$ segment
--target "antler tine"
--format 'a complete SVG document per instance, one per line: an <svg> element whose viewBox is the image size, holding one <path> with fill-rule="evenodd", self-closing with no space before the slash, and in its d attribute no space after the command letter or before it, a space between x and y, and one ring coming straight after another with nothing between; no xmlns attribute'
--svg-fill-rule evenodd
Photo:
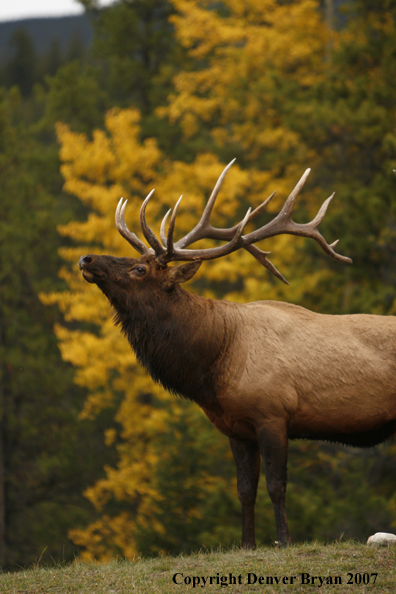
<svg viewBox="0 0 396 594"><path fill-rule="evenodd" d="M126 224L125 219L125 212L127 201L123 202L123 197L119 201L116 209L115 218L116 227L122 237L123 237L141 254L145 254L149 253L149 250L143 242L133 233L129 230Z"/></svg>
<svg viewBox="0 0 396 594"><path fill-rule="evenodd" d="M296 200L304 186L307 179L311 172L309 167L304 173L295 187L290 194L285 203L281 211L278 216L291 217L295 204Z"/></svg>
<svg viewBox="0 0 396 594"><path fill-rule="evenodd" d="M263 203L254 209L251 213L249 221L250 222L260 214L265 209L276 193L276 191L274 191Z"/></svg>
<svg viewBox="0 0 396 594"><path fill-rule="evenodd" d="M160 243L154 233L148 225L146 221L145 215L145 211L148 203L154 191L154 188L148 195L141 206L139 218L140 218L140 225L143 233L146 239L151 246L154 250L156 257L166 253L166 249Z"/></svg>
<svg viewBox="0 0 396 594"><path fill-rule="evenodd" d="M162 221L160 231L160 237L162 242L165 247L167 247L167 242L166 227L166 223L170 213L171 213L171 209L169 209L165 215Z"/></svg>
<svg viewBox="0 0 396 594"><path fill-rule="evenodd" d="M249 222L252 208L250 206L244 218L239 224L237 228L236 232L232 240L229 242L228 247L229 251L225 253L230 253L237 244L239 241L242 235L244 229L247 223Z"/></svg>
<svg viewBox="0 0 396 594"><path fill-rule="evenodd" d="M274 275L287 285L289 285L289 283L286 279L277 269L267 257L271 252L267 252L260 250L256 245L250 245L245 247L246 250L258 260L258 262L268 269Z"/></svg>
<svg viewBox="0 0 396 594"><path fill-rule="evenodd" d="M239 224L237 224L232 227L227 229L222 229L214 228L210 224L207 233L204 238L215 239L219 239L226 240L232 238ZM274 191L264 202L253 210L250 214L248 222L249 223L260 214L267 206L274 196L276 192Z"/></svg>
<svg viewBox="0 0 396 594"><path fill-rule="evenodd" d="M213 229L209 222L209 219L222 184L227 173L230 168L237 159L233 159L223 170L218 179L206 205L200 220L194 228L185 236L178 241L175 245L175 249L182 249L198 240L208 236L208 234Z"/></svg>
<svg viewBox="0 0 396 594"><path fill-rule="evenodd" d="M174 249L173 238L176 218L178 209L181 201L182 200L182 196L181 195L175 206L172 215L168 230L167 239L167 252L168 256L172 256Z"/></svg>
<svg viewBox="0 0 396 594"><path fill-rule="evenodd" d="M224 169L220 175L217 181L210 197L207 203L202 216L201 220L208 222L211 213L219 192L222 184L228 171L235 162L237 158L234 158Z"/></svg>
<svg viewBox="0 0 396 594"><path fill-rule="evenodd" d="M317 214L310 224L311 225L315 228L319 228L318 227L324 218L330 203L333 199L335 195L335 191L330 197L326 199L320 208Z"/></svg>
<svg viewBox="0 0 396 594"><path fill-rule="evenodd" d="M338 260L345 262L351 263L353 261L348 257L343 256L335 252L333 248L336 246L339 240L338 239L331 244L328 244L321 234L318 228L324 217L327 211L328 207L335 195L335 191L330 197L325 200L318 212L315 218L309 223L305 225L301 225L306 228L307 232L304 236L310 237L314 239L321 245L322 249L332 257Z"/></svg>
<svg viewBox="0 0 396 594"><path fill-rule="evenodd" d="M309 167L304 173L290 194L277 216L271 221L259 229L248 234L245 238L245 245L248 245L269 237L283 233L288 233L283 229L291 224L296 225L291 219L296 200L302 189L311 171Z"/></svg>

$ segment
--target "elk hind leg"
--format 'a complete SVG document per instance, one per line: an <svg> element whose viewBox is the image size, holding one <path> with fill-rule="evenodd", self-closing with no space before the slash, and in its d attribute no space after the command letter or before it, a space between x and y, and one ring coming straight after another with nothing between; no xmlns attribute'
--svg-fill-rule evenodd
<svg viewBox="0 0 396 594"><path fill-rule="evenodd" d="M261 454L264 460L267 489L273 504L276 526L278 544L282 546L291 543L290 535L287 520L285 502L287 478L287 464L288 446L287 431L285 423L281 421L277 422L272 421L259 429L258 436Z"/></svg>
<svg viewBox="0 0 396 594"><path fill-rule="evenodd" d="M238 441L232 438L229 438L230 443L236 464L238 496L242 507L242 547L249 548L255 548L255 533L254 510L256 500L260 469L260 451L257 442L253 441Z"/></svg>

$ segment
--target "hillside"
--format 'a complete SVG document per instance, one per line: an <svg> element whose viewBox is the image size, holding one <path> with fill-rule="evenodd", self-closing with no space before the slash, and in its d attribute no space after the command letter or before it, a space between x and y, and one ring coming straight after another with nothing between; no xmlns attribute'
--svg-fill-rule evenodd
<svg viewBox="0 0 396 594"><path fill-rule="evenodd" d="M88 47L92 41L93 31L89 17L85 15L79 15L75 16L58 17L42 18L33 18L22 20L4 22L0 22L0 63L9 59L11 51L10 40L14 32L20 29L24 29L30 36L34 46L38 54L44 54L49 48L50 44L53 39L57 39L62 51L67 47L72 39L78 37L84 47Z"/></svg>
<svg viewBox="0 0 396 594"><path fill-rule="evenodd" d="M362 544L337 542L326 546L313 543L281 549L259 548L255 551L247 551L236 549L225 552L206 552L188 556L172 557L164 556L155 559L130 561L112 561L107 564L84 563L77 561L64 567L47 569L38 567L14 574L4 574L0 576L0 591L9 594L33 593L38 594L64 594L68 593L123 594L134 592L141 594L170 594L174 592L199 591L209 592L218 591L228 591L234 594L273 593L305 593L309 591L329 591L339 594L358 592L369 592L394 593L396 580L396 547L374 549Z"/></svg>

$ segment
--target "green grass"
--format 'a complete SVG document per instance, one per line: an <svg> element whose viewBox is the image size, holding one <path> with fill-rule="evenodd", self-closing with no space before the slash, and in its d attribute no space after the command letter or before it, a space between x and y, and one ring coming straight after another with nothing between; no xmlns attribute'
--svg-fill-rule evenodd
<svg viewBox="0 0 396 594"><path fill-rule="evenodd" d="M65 566L46 568L35 567L15 573L0 574L0 592L8 594L122 594L126 593L161 594L200 592L227 592L248 594L259 593L263 594L282 593L332 592L336 594L364 592L396 593L396 547L373 548L351 542L324 545L316 543L294 545L284 549L261 547L254 551L247 551L235 548L227 551L203 552L188 556L170 557L166 556L152 559L139 559L134 562L115 560L105 564L85 563L78 561ZM236 584L222 587L217 581L223 576L229 581L230 572L236 579ZM312 585L312 576L322 576L332 581L333 585L321 584L317 577ZM248 584L248 574L257 576L257 582ZM212 575L212 582L202 586L202 576L208 578ZM302 584L302 574L309 574L310 583ZM370 584L355 583L365 575L366 580L370 578ZM273 577L274 585L265 584L268 576ZM193 588L193 577L201 579ZM176 577L177 585L173 580L174 574L180 574ZM337 576L342 583L334 583ZM276 584L275 575L281 583ZM377 574L375 583L372 574ZM291 576L296 576L291 585ZM262 583L258 583L261 575Z"/></svg>

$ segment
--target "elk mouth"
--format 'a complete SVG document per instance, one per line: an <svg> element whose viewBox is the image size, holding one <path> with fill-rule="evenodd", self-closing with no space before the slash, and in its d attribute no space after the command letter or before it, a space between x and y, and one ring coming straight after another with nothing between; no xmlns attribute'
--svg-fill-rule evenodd
<svg viewBox="0 0 396 594"><path fill-rule="evenodd" d="M91 283L94 283L95 281L95 275L89 271L87 270L81 269L81 271L83 278L87 281Z"/></svg>
<svg viewBox="0 0 396 594"><path fill-rule="evenodd" d="M83 278L88 282L92 283L96 283L105 275L100 269L96 269L94 272L87 267L93 262L92 256L82 256L79 261L78 265L81 271Z"/></svg>

